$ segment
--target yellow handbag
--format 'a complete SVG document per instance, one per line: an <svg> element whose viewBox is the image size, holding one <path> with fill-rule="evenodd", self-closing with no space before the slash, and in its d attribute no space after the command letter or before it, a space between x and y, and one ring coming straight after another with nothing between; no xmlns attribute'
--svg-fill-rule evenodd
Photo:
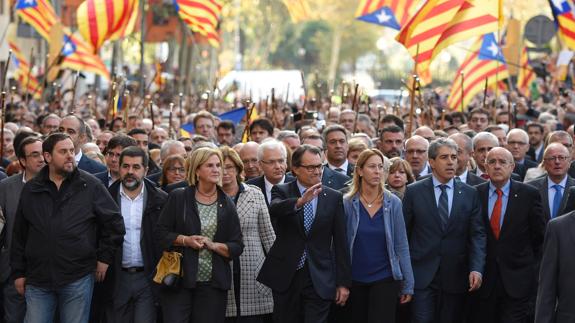
<svg viewBox="0 0 575 323"><path fill-rule="evenodd" d="M153 279L153 281L164 286L169 287L178 287L180 283L183 276L181 260L182 258L182 253L174 251L164 251L163 254L156 267L156 273Z"/></svg>

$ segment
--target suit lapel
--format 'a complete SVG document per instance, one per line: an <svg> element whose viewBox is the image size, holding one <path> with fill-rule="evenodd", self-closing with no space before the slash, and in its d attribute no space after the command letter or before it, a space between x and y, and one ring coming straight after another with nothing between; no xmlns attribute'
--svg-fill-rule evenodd
<svg viewBox="0 0 575 323"><path fill-rule="evenodd" d="M296 217L297 225L301 235L305 238L305 232L303 220L304 213L303 211L303 207L297 211ZM299 188L297 184L297 180L292 181L294 182L289 183L290 191L291 191L289 195L297 198L301 197L301 192L300 194Z"/></svg>
<svg viewBox="0 0 575 323"><path fill-rule="evenodd" d="M500 230L500 240L506 231L506 228L510 225L509 222L512 221L510 214L515 214L517 206L520 200L520 196L516 190L516 186L513 180L511 180L510 183L509 197L508 197L506 209L504 214L504 218Z"/></svg>
<svg viewBox="0 0 575 323"><path fill-rule="evenodd" d="M494 239L494 235L490 225L489 212L489 184L482 184L477 188L478 192L480 201L482 208L482 218L489 235Z"/></svg>
<svg viewBox="0 0 575 323"><path fill-rule="evenodd" d="M548 184L548 178L546 175L545 177L539 191L540 191L541 198L543 206L545 218L550 220L550 212L549 205Z"/></svg>
<svg viewBox="0 0 575 323"><path fill-rule="evenodd" d="M424 205L434 205L431 209L433 214L432 215L437 224L441 231L444 231L445 229L440 217L437 204L435 197L435 189L433 183L432 177L429 177L423 180L427 188L424 192L423 197L422 195Z"/></svg>
<svg viewBox="0 0 575 323"><path fill-rule="evenodd" d="M317 197L317 207L315 211L315 215L308 235L309 237L313 232L315 227L315 223L317 222L318 217L322 215L322 212L319 211L322 210L326 207L324 207L325 203L327 203L327 194L326 192L322 190L322 191ZM303 211L302 214L302 218L301 216L302 222L302 228L303 226Z"/></svg>
<svg viewBox="0 0 575 323"><path fill-rule="evenodd" d="M573 186L575 183L575 179L574 179L570 176L567 175L567 180L565 188L564 188L562 200L559 212L562 213L566 206L567 200L568 202L570 187Z"/></svg>
<svg viewBox="0 0 575 323"><path fill-rule="evenodd" d="M453 188L454 186L452 205L450 214L449 214L447 226L448 228L455 222L455 218L458 216L460 207L463 202L463 194L461 188L462 183L461 185L457 180L454 180L453 183Z"/></svg>

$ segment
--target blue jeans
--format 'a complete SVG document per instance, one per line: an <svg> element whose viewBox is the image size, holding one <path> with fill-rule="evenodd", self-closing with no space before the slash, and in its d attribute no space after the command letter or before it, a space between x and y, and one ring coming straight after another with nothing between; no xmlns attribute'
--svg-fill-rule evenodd
<svg viewBox="0 0 575 323"><path fill-rule="evenodd" d="M86 323L89 319L90 307L94 283L94 275L90 274L76 281L57 289L49 289L26 285L25 294L27 308L24 323L49 323L53 322L56 308L59 308L60 323Z"/></svg>

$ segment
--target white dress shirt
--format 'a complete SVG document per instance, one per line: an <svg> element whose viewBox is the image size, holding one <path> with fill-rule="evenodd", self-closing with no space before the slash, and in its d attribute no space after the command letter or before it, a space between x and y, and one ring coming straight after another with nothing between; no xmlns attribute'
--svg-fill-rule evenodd
<svg viewBox="0 0 575 323"><path fill-rule="evenodd" d="M75 163L77 167L83 155L83 154L81 150L78 152L79 153L75 155Z"/></svg>
<svg viewBox="0 0 575 323"><path fill-rule="evenodd" d="M120 185L121 211L125 226L126 233L124 237L122 261L122 267L126 268L133 267L142 267L144 266L141 248L141 229L144 206L144 194L145 186L143 185L140 193L133 200L125 193L122 185Z"/></svg>
<svg viewBox="0 0 575 323"><path fill-rule="evenodd" d="M267 179L264 175L265 189L266 198L269 204L270 202L271 204L271 191L274 185L283 184L285 180L285 174L280 181L276 184L273 184L267 180Z"/></svg>
<svg viewBox="0 0 575 323"><path fill-rule="evenodd" d="M340 166L336 166L328 162L328 167L332 170L340 173L347 176L347 171L349 163L347 159L346 159L344 163ZM341 171L336 170L338 169L341 169Z"/></svg>

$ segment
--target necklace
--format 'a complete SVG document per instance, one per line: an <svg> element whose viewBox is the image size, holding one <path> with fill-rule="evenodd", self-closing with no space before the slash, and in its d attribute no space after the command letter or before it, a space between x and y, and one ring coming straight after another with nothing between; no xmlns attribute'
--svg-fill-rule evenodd
<svg viewBox="0 0 575 323"><path fill-rule="evenodd" d="M196 191L196 192L203 196L208 198L212 198L215 194L216 196L217 190L213 190L215 191L213 193L208 195L209 194L206 194L202 193L199 189L197 190Z"/></svg>
<svg viewBox="0 0 575 323"><path fill-rule="evenodd" d="M370 202L368 202L366 198L364 197L366 196L360 195L363 199L365 203L367 203L368 208L371 208L372 207L374 202L378 200L380 196L380 194L379 194Z"/></svg>

